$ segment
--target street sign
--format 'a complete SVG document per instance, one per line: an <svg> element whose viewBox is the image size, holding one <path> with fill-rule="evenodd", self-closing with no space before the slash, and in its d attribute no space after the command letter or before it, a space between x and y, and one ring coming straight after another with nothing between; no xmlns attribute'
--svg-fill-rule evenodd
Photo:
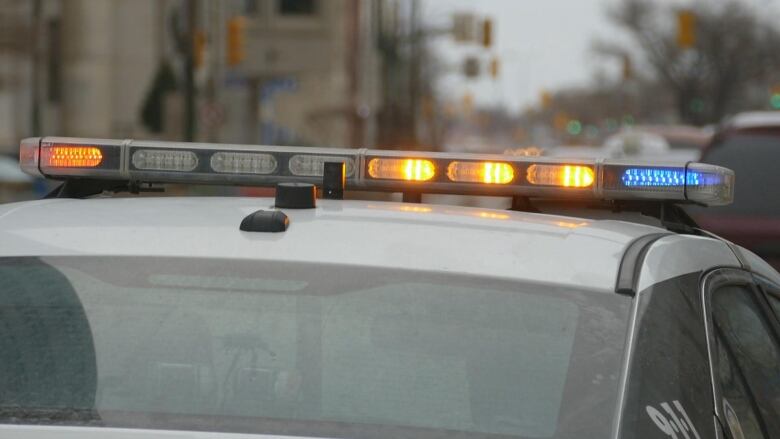
<svg viewBox="0 0 780 439"><path fill-rule="evenodd" d="M298 87L298 83L296 79L289 77L283 77L281 78L275 78L263 82L260 93L260 100L262 101L273 98L274 95L281 92L292 92L296 91Z"/></svg>

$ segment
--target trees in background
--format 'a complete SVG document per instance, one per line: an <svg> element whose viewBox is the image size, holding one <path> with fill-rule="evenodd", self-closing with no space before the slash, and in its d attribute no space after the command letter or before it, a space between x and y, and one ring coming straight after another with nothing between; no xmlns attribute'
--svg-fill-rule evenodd
<svg viewBox="0 0 780 439"><path fill-rule="evenodd" d="M627 45L600 41L596 49L603 54L620 57L624 64L624 77L644 82L655 81L671 96L675 110L681 122L696 125L718 122L729 113L764 106L769 102L770 90L775 82L780 82L780 31L760 10L735 0L720 2L698 1L685 11L649 0L625 0L608 10L609 18L631 39ZM631 68L631 63L636 63L641 69Z"/></svg>

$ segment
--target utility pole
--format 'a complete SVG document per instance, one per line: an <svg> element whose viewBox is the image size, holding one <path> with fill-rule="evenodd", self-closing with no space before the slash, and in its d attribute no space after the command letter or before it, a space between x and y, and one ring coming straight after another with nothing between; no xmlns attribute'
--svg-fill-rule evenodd
<svg viewBox="0 0 780 439"><path fill-rule="evenodd" d="M360 49L361 38L360 31L360 4L359 0L351 0L347 3L348 11L347 44L349 48L347 59L347 70L349 77L349 94L348 101L349 103L350 141L350 147L360 147L364 141L363 122L359 113L360 75L360 71L362 56Z"/></svg>
<svg viewBox="0 0 780 439"><path fill-rule="evenodd" d="M418 149L419 140L418 132L419 100L421 89L422 88L420 83L422 79L421 70L421 61L423 40L424 38L421 34L420 5L419 0L411 0L410 23L409 33L412 41L410 49L411 57L409 69L410 81L409 91L410 97L408 112L409 118L409 134L415 145L415 149Z"/></svg>
<svg viewBox="0 0 780 439"><path fill-rule="evenodd" d="M30 52L32 56L32 63L31 67L32 71L31 80L31 136L39 136L41 131L40 90L40 66L41 62L39 37L40 33L42 12L42 0L34 0L32 4L32 17L30 29Z"/></svg>
<svg viewBox="0 0 780 439"><path fill-rule="evenodd" d="M208 70L208 78L206 84L206 100L212 108L216 107L219 102L217 90L217 84L222 78L220 66L222 60L220 57L220 38L222 22L222 11L224 7L222 2L214 1L209 1L209 19L206 46L210 56ZM208 142L217 142L218 138L218 128L215 123L211 123L207 128L206 138Z"/></svg>
<svg viewBox="0 0 780 439"><path fill-rule="evenodd" d="M197 0L185 0L184 6L186 9L185 13L186 19L186 29L184 33L184 41L185 73L184 89L185 97L185 109L184 140L191 142L195 140L196 120L195 108L196 102L196 93L194 76L195 64L195 39L197 23Z"/></svg>

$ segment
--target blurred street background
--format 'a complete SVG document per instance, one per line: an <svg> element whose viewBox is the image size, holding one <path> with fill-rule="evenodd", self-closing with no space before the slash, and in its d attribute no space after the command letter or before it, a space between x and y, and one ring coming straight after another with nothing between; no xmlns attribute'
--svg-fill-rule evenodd
<svg viewBox="0 0 780 439"><path fill-rule="evenodd" d="M460 151L552 156L700 160L731 167L737 171L737 203L717 217L701 217L705 225L726 234L764 231L750 238L780 248L780 182L774 169L780 157L780 73L780 0L545 0L156 0L0 0L0 202L40 197L51 187L19 172L16 160L20 138L46 135L288 145Z"/></svg>
<svg viewBox="0 0 780 439"><path fill-rule="evenodd" d="M703 145L719 121L740 111L780 109L780 33L775 24L780 17L777 2L728 0L691 2L586 0L582 2L513 0L462 1L425 0L0 0L0 152L14 156L20 137L43 135L150 138L172 140L496 152L519 148L588 145L601 147L610 136L628 127L649 126L649 131L673 137L672 149Z"/></svg>

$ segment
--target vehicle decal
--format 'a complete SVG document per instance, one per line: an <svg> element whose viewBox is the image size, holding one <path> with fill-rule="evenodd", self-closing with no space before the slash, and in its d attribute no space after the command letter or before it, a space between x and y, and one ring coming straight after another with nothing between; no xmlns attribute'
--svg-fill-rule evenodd
<svg viewBox="0 0 780 439"><path fill-rule="evenodd" d="M670 405L667 401L659 404L662 411L657 408L650 405L646 406L646 411L649 417L662 432L674 439L701 439L696 429L686 411L679 401L675 400Z"/></svg>

